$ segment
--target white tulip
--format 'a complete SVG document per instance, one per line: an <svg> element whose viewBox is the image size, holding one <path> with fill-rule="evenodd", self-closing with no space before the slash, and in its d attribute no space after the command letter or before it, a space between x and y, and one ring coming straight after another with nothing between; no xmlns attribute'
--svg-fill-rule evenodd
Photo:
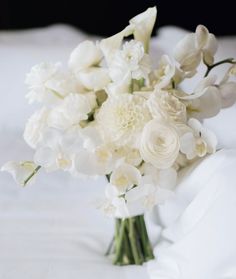
<svg viewBox="0 0 236 279"><path fill-rule="evenodd" d="M148 52L150 39L151 35L156 19L157 11L156 7L152 7L154 8L149 8L144 12L136 16L130 20L130 25L131 23L134 27L134 35L135 39L142 42L144 46L145 50L145 52Z"/></svg>
<svg viewBox="0 0 236 279"><path fill-rule="evenodd" d="M44 107L40 110L35 112L28 120L26 124L23 136L25 141L30 147L35 149L39 143L43 140L44 134L47 127L47 122L50 111L46 108Z"/></svg>
<svg viewBox="0 0 236 279"><path fill-rule="evenodd" d="M9 162L7 162L1 169L1 171L5 171L10 173L13 177L16 182L22 186L25 186L26 184L30 184L34 182L36 173L37 173L40 168L40 167L35 164L35 163L30 161L20 162L21 163L11 161Z"/></svg>
<svg viewBox="0 0 236 279"><path fill-rule="evenodd" d="M142 134L140 145L140 151L141 155L145 162L151 163L154 166L159 169L166 169L172 166L176 159L179 153L179 137L174 127L168 123L154 119L145 125Z"/></svg>
<svg viewBox="0 0 236 279"><path fill-rule="evenodd" d="M196 119L191 118L190 120L189 118L188 124L192 130L192 132L188 132L183 135L180 139L180 151L186 155L188 160L190 160L198 156L198 157L202 157L206 155L208 153L210 154L215 152L216 150L217 141L216 137L211 131L206 128L204 128L200 122Z"/></svg>
<svg viewBox="0 0 236 279"><path fill-rule="evenodd" d="M107 69L98 67L91 67L77 72L76 76L82 85L88 90L92 90L97 91L102 89L106 87L110 81L110 80Z"/></svg>
<svg viewBox="0 0 236 279"><path fill-rule="evenodd" d="M115 186L119 194L123 194L134 186L140 184L141 176L141 175L138 169L135 167L131 165L125 163L119 166L115 169L113 171L110 178L110 183L114 186Z"/></svg>
<svg viewBox="0 0 236 279"><path fill-rule="evenodd" d="M102 53L99 47L99 45L94 43L94 42L86 40L78 45L72 52L69 59L69 68L75 73L76 73L81 70L85 69L89 67L98 65L102 59Z"/></svg>

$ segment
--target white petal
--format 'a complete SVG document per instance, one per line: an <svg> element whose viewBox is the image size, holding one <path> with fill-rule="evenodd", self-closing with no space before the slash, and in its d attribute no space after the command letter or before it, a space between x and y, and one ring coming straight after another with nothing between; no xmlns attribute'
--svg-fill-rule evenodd
<svg viewBox="0 0 236 279"><path fill-rule="evenodd" d="M222 108L226 108L232 106L236 101L236 83L234 82L228 82L226 83L221 85L220 88L220 92L221 98Z"/></svg>
<svg viewBox="0 0 236 279"><path fill-rule="evenodd" d="M98 46L93 42L88 40L79 44L73 51L70 56L69 63L69 68L75 72L86 68L98 64L102 58L102 53Z"/></svg>
<svg viewBox="0 0 236 279"><path fill-rule="evenodd" d="M210 153L214 153L216 150L217 142L217 138L215 134L211 131L205 128L205 129L202 130L202 137L205 142L207 145L207 152Z"/></svg>
<svg viewBox="0 0 236 279"><path fill-rule="evenodd" d="M206 44L204 48L204 53L203 51L204 57L204 59L208 65L209 65L213 64L214 60L214 56L216 52L218 47L218 43L214 35L213 34L209 34L207 43Z"/></svg>
<svg viewBox="0 0 236 279"><path fill-rule="evenodd" d="M43 147L36 150L35 156L34 154L34 159L35 163L47 169L50 169L55 167L57 156L56 152L52 149L48 147Z"/></svg>
<svg viewBox="0 0 236 279"><path fill-rule="evenodd" d="M192 133L187 133L183 135L180 139L180 151L185 154L188 155L188 154L192 154L194 152L195 146L195 139Z"/></svg>
<svg viewBox="0 0 236 279"><path fill-rule="evenodd" d="M154 8L149 8L144 12L136 16L130 20L130 23L134 25L134 35L135 39L142 42L144 46L146 52L148 52L149 44L150 39L151 35L156 19L157 11L156 7L152 7Z"/></svg>
<svg viewBox="0 0 236 279"><path fill-rule="evenodd" d="M208 39L209 32L207 28L206 27L202 25L198 25L196 29L196 38L197 44L199 48L203 48L206 44Z"/></svg>

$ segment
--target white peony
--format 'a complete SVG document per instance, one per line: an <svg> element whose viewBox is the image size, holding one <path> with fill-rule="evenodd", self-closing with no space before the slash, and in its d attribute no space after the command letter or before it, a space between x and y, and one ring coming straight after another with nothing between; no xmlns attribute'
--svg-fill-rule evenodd
<svg viewBox="0 0 236 279"><path fill-rule="evenodd" d="M81 70L85 69L89 67L98 65L102 59L102 53L99 47L99 45L94 43L94 42L86 40L78 45L72 52L69 59L69 67L72 71L76 73Z"/></svg>
<svg viewBox="0 0 236 279"><path fill-rule="evenodd" d="M35 112L28 120L26 124L23 136L25 141L30 147L35 149L40 142L42 141L45 131L47 128L47 122L50 111L46 108L44 107L38 111Z"/></svg>
<svg viewBox="0 0 236 279"><path fill-rule="evenodd" d="M187 118L186 109L186 107L184 103L170 93L166 91L160 90L156 90L150 97L147 102L151 113L153 117L154 118L161 119L161 118L167 121L170 121L180 123L185 123Z"/></svg>
<svg viewBox="0 0 236 279"><path fill-rule="evenodd" d="M110 97L103 103L99 111L96 116L100 132L105 142L116 142L117 145L120 146L127 144L135 146L137 144L138 138L142 131L144 126L151 118L151 116L145 102L144 98L137 96L129 94L123 94L119 96Z"/></svg>
<svg viewBox="0 0 236 279"><path fill-rule="evenodd" d="M142 135L140 145L140 152L142 157L144 161L150 163L154 166L159 169L165 169L171 167L174 163L179 153L179 148L180 146L179 141L179 137L174 127L166 122L153 119L145 125Z"/></svg>
<svg viewBox="0 0 236 279"><path fill-rule="evenodd" d="M180 139L180 151L187 156L187 159L190 160L198 156L198 157L202 157L204 156L208 153L210 154L215 152L216 150L217 141L216 137L211 131L206 128L204 128L200 122L196 119L191 118L188 122L189 127L193 130L190 132L185 133Z"/></svg>

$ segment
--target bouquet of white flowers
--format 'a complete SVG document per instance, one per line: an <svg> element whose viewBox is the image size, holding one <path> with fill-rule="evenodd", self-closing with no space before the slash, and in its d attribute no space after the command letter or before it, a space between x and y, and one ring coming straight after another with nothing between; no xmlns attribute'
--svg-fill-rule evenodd
<svg viewBox="0 0 236 279"><path fill-rule="evenodd" d="M33 161L9 162L1 169L10 172L18 182L24 186L33 181L41 167L49 171L61 169L75 175L98 176L106 176L108 180L103 202L98 205L105 213L116 218L115 235L110 251L114 256L113 262L120 265L140 264L154 257L148 236L144 219L144 213L173 195L178 170L195 160L216 151L217 140L214 134L202 126L202 120L216 115L222 109L230 106L236 101L236 83L231 80L236 74L235 59L229 58L215 63L214 58L217 48L217 42L214 35L208 32L206 27L199 25L194 33L190 33L175 46L173 59L163 54L157 68L153 68L151 58L148 53L150 39L156 16L156 8L154 7L131 19L128 26L118 34L98 42L86 41L79 44L70 55L68 69L64 70L61 64L44 63L34 66L25 79L30 91L26 96L30 103L37 102L42 104L42 108L34 113L27 122L24 133L24 139L35 151ZM206 64L206 72L204 77L199 76L199 84L190 92L183 91L182 82L198 74L197 70L200 63ZM219 79L210 73L213 68L224 63L231 64L224 77Z"/></svg>

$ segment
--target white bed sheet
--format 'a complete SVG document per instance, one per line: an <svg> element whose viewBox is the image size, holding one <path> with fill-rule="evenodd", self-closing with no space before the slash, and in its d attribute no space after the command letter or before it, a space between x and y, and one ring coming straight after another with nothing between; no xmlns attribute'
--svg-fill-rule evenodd
<svg viewBox="0 0 236 279"><path fill-rule="evenodd" d="M0 173L0 279L27 279L44 278L57 279L72 278L90 279L99 277L104 278L130 278L143 279L150 278L145 267L113 267L107 258L103 256L113 232L113 221L105 217L93 206L94 200L102 195L105 183L104 179L84 181L72 178L63 173L46 174L42 173L35 185L24 189L17 187L9 176L4 173ZM70 52L86 35L81 33L70 27L62 25L39 30L13 33L0 33L0 128L0 165L10 159L30 159L32 152L23 141L21 137L25 120L35 108L29 107L23 97L25 90L23 82L24 76L31 66L44 60L54 62L61 60L65 62ZM172 226L178 216L182 216L190 203L194 200L200 189L195 187L189 188L186 182L178 192L178 199L171 201L157 212L162 226L169 229L169 234L176 236L178 231ZM172 248L160 248L168 242L162 240L157 249L157 255L163 258L158 265L155 261L149 269L151 278L175 278L185 279L175 267L182 250L184 256L187 249L177 245ZM236 109L234 107L222 113L218 117L207 122L220 136L220 145L226 147L236 147L236 130L228 125L229 117L235 117ZM161 29L160 36L152 40L152 52L158 57L165 52L170 52L170 48L178 39L184 35L185 31L170 27ZM227 56L236 56L236 38L221 40L219 58ZM157 215L148 220L153 243L159 238L161 228L157 221ZM181 268L191 279L195 279L183 263ZM189 255L193 271L197 263ZM177 242L177 238L172 240L166 229L169 246L171 241ZM192 239L192 243L199 241L197 232ZM162 274L155 268L161 265L162 270ZM209 275L207 279L219 279Z"/></svg>

